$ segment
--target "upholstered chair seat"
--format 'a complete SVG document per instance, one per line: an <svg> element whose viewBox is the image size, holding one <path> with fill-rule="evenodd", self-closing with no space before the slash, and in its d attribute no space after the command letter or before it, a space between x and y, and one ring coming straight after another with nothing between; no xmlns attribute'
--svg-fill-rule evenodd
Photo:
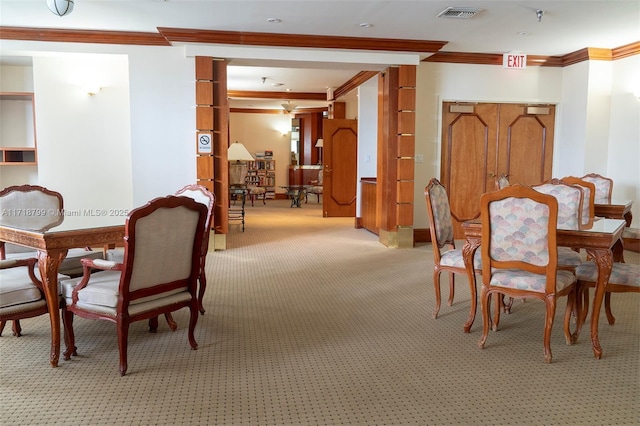
<svg viewBox="0 0 640 426"><path fill-rule="evenodd" d="M13 329L13 335L20 337L22 329L18 320L37 316L48 313L47 305L44 295L39 272L37 268L37 259L33 258L26 259L14 259L0 260L0 336L4 328L6 321L14 320ZM70 277L58 273L58 283Z"/></svg>
<svg viewBox="0 0 640 426"><path fill-rule="evenodd" d="M318 179L313 181L309 182L309 184L314 186L312 186L306 190L307 194L312 194L316 195L318 204L320 200L320 195L324 194L323 193L323 171L321 168L318 172Z"/></svg>
<svg viewBox="0 0 640 426"><path fill-rule="evenodd" d="M266 188L264 187L253 185L248 185L247 188L249 192L249 196L251 201L252 207L254 204L254 200L257 198L262 198L263 204L266 204Z"/></svg>

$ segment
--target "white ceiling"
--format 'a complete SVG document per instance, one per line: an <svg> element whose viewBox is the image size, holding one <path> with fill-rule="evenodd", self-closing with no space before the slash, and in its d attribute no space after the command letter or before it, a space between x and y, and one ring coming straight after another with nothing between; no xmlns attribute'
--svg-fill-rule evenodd
<svg viewBox="0 0 640 426"><path fill-rule="evenodd" d="M561 56L587 47L614 48L640 40L640 0L579 1L511 1L505 0L483 1L423 1L313 0L201 0L197 1L179 0L107 0L75 0L74 12L64 17L58 17L49 11L44 0L0 0L0 26L157 32L156 27L166 27L232 31L447 41L442 51L502 54L506 52L519 51L530 55ZM323 92L329 87L338 87L361 70L378 70L394 63L381 64L374 51L346 54L338 51L324 55L313 53L300 56L301 48L281 54L288 49L272 50L273 58L269 58L269 50L262 49L262 55L255 55L253 60L246 51L230 61L228 73L230 90L261 90L305 92ZM471 19L437 18L438 13L451 6L484 9ZM270 107L263 101L234 102L233 106L243 107L250 103L255 106ZM0 41L0 55L7 64L5 43ZM318 103L294 101L299 106L310 106ZM545 11L542 20L538 21L536 10ZM355 56L371 54L371 61ZM279 18L279 23L268 22L269 18ZM242 47L235 46L233 52L242 52ZM370 23L372 27L362 28L361 23ZM282 100L269 103L278 107ZM350 55L357 59L352 62L346 58Z"/></svg>

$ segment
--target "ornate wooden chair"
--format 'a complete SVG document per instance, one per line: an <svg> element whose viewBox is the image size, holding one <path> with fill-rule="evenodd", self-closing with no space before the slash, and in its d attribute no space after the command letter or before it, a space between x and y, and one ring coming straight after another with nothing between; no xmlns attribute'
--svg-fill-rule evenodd
<svg viewBox="0 0 640 426"><path fill-rule="evenodd" d="M612 191L613 187L613 180L595 173L591 173L580 178L585 181L590 182L594 184L596 189L595 192L595 203L601 204L601 203L605 204L611 202Z"/></svg>
<svg viewBox="0 0 640 426"><path fill-rule="evenodd" d="M434 267L433 280L435 288L436 304L432 317L437 318L440 309L441 301L440 276L443 271L449 272L449 295L448 304L452 305L455 292L455 274L464 274L465 278L467 274L461 249L456 249L448 197L446 189L437 179L433 178L425 188L425 195L434 259ZM475 318L477 307L476 287L473 281L469 280L471 299L471 307L468 321L464 325L465 332L469 332ZM478 250L474 259L474 273L481 273L480 254Z"/></svg>
<svg viewBox="0 0 640 426"><path fill-rule="evenodd" d="M126 219L124 245L124 263L118 263L110 261L83 259L84 273L83 277L63 281L62 288L66 302L63 310L67 348L64 354L66 360L76 353L73 319L74 315L89 319L107 320L116 323L120 356L120 375L127 374L127 342L130 323L148 319L186 307L190 310L188 339L192 349L197 349L194 332L198 317L197 280L201 271L203 239L208 209L202 204L188 197L167 196L155 199L143 206L133 210ZM93 268L101 271L91 274Z"/></svg>
<svg viewBox="0 0 640 426"><path fill-rule="evenodd" d="M582 188L584 194L582 214L582 226L588 227L592 225L595 214L595 200L596 188L594 182L589 182L577 177L569 176L561 179L568 184L572 185L576 185Z"/></svg>
<svg viewBox="0 0 640 426"><path fill-rule="evenodd" d="M199 276L199 310L203 315L205 312L202 302L206 286L205 264L209 246L209 239L215 204L215 195L203 186L195 184L184 186L173 195L180 196L185 196L191 198L207 207L207 215L205 227L205 231L201 256L202 264L201 270ZM124 248L108 249L106 259L113 262L122 263L124 260ZM171 318L169 313L167 319L169 325L172 330L177 329L177 325ZM154 329L153 325L151 328Z"/></svg>
<svg viewBox="0 0 640 426"><path fill-rule="evenodd" d="M576 230L582 226L582 219L584 198L584 193L582 188L576 185L571 185L561 180L553 179L542 184L532 186L536 191L553 196L557 201L558 205L557 224L557 228L561 229ZM557 262L558 268L572 271L584 261L579 251L579 246L576 250L566 247L558 247Z"/></svg>
<svg viewBox="0 0 640 426"><path fill-rule="evenodd" d="M201 265L198 277L199 287L198 293L199 309L203 315L205 311L203 305L203 298L206 288L206 272L205 274L206 258L208 253L210 232L213 218L215 203L215 195L202 185L188 185L177 191L175 195L180 196L185 196L191 198L207 207L207 214L205 224L205 229L203 237L203 242L201 254Z"/></svg>
<svg viewBox="0 0 640 426"><path fill-rule="evenodd" d="M568 296L564 319L564 331L566 343L571 344L570 320L575 301L576 286L574 273L557 269L557 256L556 229L558 217L558 203L555 197L539 192L532 188L519 185L513 185L501 190L483 194L481 200L482 240L481 244L482 262L482 284L480 296L483 319L483 331L478 346L483 349L488 335L490 320L489 301L492 294L501 293L513 298L536 298L545 302L546 312L543 342L545 362L549 363L553 360L550 345L551 332L554 320L557 297Z"/></svg>
<svg viewBox="0 0 640 426"><path fill-rule="evenodd" d="M611 293L622 293L631 292L640 293L640 265L615 262L614 261L610 277L606 286L605 301L605 310L608 321L610 325L615 325L615 318L612 313L610 306L610 301ZM589 288L594 288L596 284L598 271L594 262L589 261L584 263L576 268L577 286L578 295L577 302L577 310L580 314L578 319L578 323L574 335L574 342L578 338L581 329L585 321L589 307Z"/></svg>
<svg viewBox="0 0 640 426"><path fill-rule="evenodd" d="M1 220L3 225L24 229L43 230L50 229L62 223L64 219L63 208L63 198L60 193L37 185L19 185L6 187L0 191L0 208L4 213ZM92 251L88 247L69 250L59 268L60 278L68 278L74 274L79 274L82 270L80 263L80 257L102 258L102 251ZM19 260L37 258L37 254L34 250L8 243L0 242L0 259ZM21 329L19 318L15 317L13 325L14 335L20 335ZM0 322L0 331L5 327L4 318ZM23 273L26 279L26 269L18 269ZM35 273L39 278L39 270L35 267Z"/></svg>
<svg viewBox="0 0 640 426"><path fill-rule="evenodd" d="M501 175L497 176L496 183L496 189L499 190L504 188L510 185L509 178L508 180L508 175L504 174L499 174Z"/></svg>

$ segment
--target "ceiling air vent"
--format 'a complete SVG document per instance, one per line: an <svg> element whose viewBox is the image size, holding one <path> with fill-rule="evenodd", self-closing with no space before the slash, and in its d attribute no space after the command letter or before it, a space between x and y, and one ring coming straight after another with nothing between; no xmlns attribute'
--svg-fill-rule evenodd
<svg viewBox="0 0 640 426"><path fill-rule="evenodd" d="M448 18L469 19L473 17L484 9L477 8L455 7L448 7L437 15L437 17L444 18Z"/></svg>

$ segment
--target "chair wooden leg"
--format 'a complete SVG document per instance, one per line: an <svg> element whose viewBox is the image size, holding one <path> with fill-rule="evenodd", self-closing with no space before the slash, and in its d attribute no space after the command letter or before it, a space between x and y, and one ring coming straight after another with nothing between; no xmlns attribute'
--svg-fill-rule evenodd
<svg viewBox="0 0 640 426"><path fill-rule="evenodd" d="M205 310L203 306L203 298L206 288L206 275L204 271L205 270L202 270L199 277L199 290L198 297L199 309L200 313L204 315L205 311Z"/></svg>
<svg viewBox="0 0 640 426"><path fill-rule="evenodd" d="M552 356L550 344L551 338L551 332L553 324L555 312L555 296L548 296L545 300L546 307L546 311L544 333L543 341L544 347L544 355L545 363L552 363Z"/></svg>
<svg viewBox="0 0 640 426"><path fill-rule="evenodd" d="M189 324L188 337L190 345L193 351L198 349L198 345L195 339L195 329L199 315L198 310L198 304L196 299L190 306L190 320Z"/></svg>
<svg viewBox="0 0 640 426"><path fill-rule="evenodd" d="M483 349L487 339L489 330L490 316L489 300L490 296L484 285L481 288L480 296L482 316L483 329L481 337L478 343L479 348Z"/></svg>
<svg viewBox="0 0 640 426"><path fill-rule="evenodd" d="M567 296L567 302L565 310L564 323L564 331L566 344L570 345L574 343L573 336L570 329L572 316L576 311L577 290L573 289Z"/></svg>
<svg viewBox="0 0 640 426"><path fill-rule="evenodd" d="M157 316L155 317L149 318L148 324L149 326L149 330L151 333L155 333L157 332L158 324L158 318Z"/></svg>
<svg viewBox="0 0 640 426"><path fill-rule="evenodd" d="M6 324L6 321L0 321L0 336L1 336Z"/></svg>
<svg viewBox="0 0 640 426"><path fill-rule="evenodd" d="M127 369L127 349L128 335L128 331L129 323L125 324L120 318L117 323L118 344L119 348L120 359L119 370L121 376L125 376Z"/></svg>
<svg viewBox="0 0 640 426"><path fill-rule="evenodd" d="M171 313L165 313L164 315L167 323L169 327L172 331L176 331L178 327L177 324L173 318Z"/></svg>
<svg viewBox="0 0 640 426"><path fill-rule="evenodd" d="M452 306L455 294L455 274L451 272L448 273L449 277L449 297L447 302L449 306Z"/></svg>
<svg viewBox="0 0 640 426"><path fill-rule="evenodd" d="M74 334L73 325L74 316L72 312L63 309L62 316L63 325L64 331L64 339L66 348L63 354L65 360L69 360L73 356L77 356L77 348L75 345L75 338Z"/></svg>
<svg viewBox="0 0 640 426"><path fill-rule="evenodd" d="M435 309L432 315L434 319L437 319L440 308L441 302L440 276L441 271L437 268L434 272L433 278L435 294L436 304Z"/></svg>
<svg viewBox="0 0 640 426"><path fill-rule="evenodd" d="M13 325L12 329L13 331L13 335L17 337L21 337L22 336L21 331L22 331L21 327L20 322L19 320L13 320Z"/></svg>
<svg viewBox="0 0 640 426"><path fill-rule="evenodd" d="M605 306L605 310L606 316L610 325L614 325L615 323L615 318L612 313L611 306L611 292L607 292L606 291L604 300Z"/></svg>

